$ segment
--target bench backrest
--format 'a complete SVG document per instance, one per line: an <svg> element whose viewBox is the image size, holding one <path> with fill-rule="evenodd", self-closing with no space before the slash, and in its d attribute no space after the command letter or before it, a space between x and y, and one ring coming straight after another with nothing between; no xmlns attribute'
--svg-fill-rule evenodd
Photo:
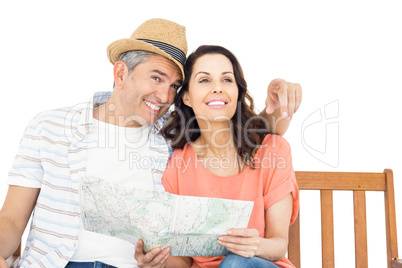
<svg viewBox="0 0 402 268"><path fill-rule="evenodd" d="M326 228L321 228L322 248L322 267L330 268L335 266L334 259L334 239L333 216L333 190L342 190L353 191L354 213L355 247L355 259L356 267L361 268L368 267L367 246L366 213L365 191L384 191L385 205L386 238L387 250L387 258L388 268L392 268L392 260L395 265L398 258L394 190L393 175L392 170L387 169L382 173L335 172L322 172L296 171L297 182L300 190L319 190L321 195L321 226ZM288 258L297 268L301 268L300 257L300 210L299 215L296 220L291 226L289 232ZM21 255L21 245L9 260L13 261ZM396 267L401 267L400 261Z"/></svg>
<svg viewBox="0 0 402 268"><path fill-rule="evenodd" d="M353 191L354 224L355 240L355 259L356 267L362 268L368 267L367 244L366 215L366 206L365 191L383 191L385 200L386 243L387 245L387 258L388 268L392 267L392 260L397 260L398 256L396 224L393 174L391 169L387 169L382 173L339 172L320 172L298 171L296 173L297 182L300 190L319 190L321 197L321 214L322 266L327 268L335 267L334 258L334 239L333 216L333 190ZM289 232L288 258L297 268L301 268L300 257L300 224L299 217L303 217L299 211L299 216L291 226Z"/></svg>

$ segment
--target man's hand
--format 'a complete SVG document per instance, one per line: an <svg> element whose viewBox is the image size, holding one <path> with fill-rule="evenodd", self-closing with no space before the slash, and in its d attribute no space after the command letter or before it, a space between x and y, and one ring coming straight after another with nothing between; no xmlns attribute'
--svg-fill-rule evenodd
<svg viewBox="0 0 402 268"><path fill-rule="evenodd" d="M161 247L157 247L153 249L147 253L144 252L143 246L144 242L140 239L136 244L134 257L137 261L137 266L142 268L143 266L144 268L153 267L162 268L166 266L166 262L170 254L171 247L166 247L163 251Z"/></svg>
<svg viewBox="0 0 402 268"><path fill-rule="evenodd" d="M258 254L260 243L261 245L261 239L257 230L255 229L249 229L243 228L245 229L233 229L229 230L227 235L220 236L218 240L218 244L222 245L228 250L238 255L248 258L256 256Z"/></svg>
<svg viewBox="0 0 402 268"><path fill-rule="evenodd" d="M265 103L266 107L266 114L272 114L276 109L280 108L280 115L288 120L289 122L296 111L297 111L301 103L302 97L302 90L300 85L296 83L291 83L279 78L271 81L268 87L267 92L267 98Z"/></svg>

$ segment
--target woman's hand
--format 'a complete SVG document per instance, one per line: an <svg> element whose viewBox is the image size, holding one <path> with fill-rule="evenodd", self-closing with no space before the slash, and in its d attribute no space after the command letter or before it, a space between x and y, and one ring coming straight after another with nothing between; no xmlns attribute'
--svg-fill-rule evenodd
<svg viewBox="0 0 402 268"><path fill-rule="evenodd" d="M238 255L249 258L254 256L259 255L259 247L261 243L261 239L259 236L259 232L255 229L248 229L245 228L241 229L233 229L229 230L227 235L220 236L218 240L218 244L222 245L228 250Z"/></svg>
<svg viewBox="0 0 402 268"><path fill-rule="evenodd" d="M227 235L219 236L218 243L233 253L247 258L257 256L272 261L277 261L282 259L285 255L287 251L289 226L292 213L292 204L293 200L291 192L286 197L272 205L266 210L265 217L265 238L260 238L257 229L230 229Z"/></svg>

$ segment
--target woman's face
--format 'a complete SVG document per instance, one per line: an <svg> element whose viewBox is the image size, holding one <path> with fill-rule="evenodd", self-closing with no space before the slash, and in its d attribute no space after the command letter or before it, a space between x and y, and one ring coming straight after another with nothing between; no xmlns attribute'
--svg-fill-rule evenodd
<svg viewBox="0 0 402 268"><path fill-rule="evenodd" d="M197 59L193 67L193 71L189 83L189 88L188 92L184 93L183 98L184 104L192 108L198 120L204 117L204 120L215 121L229 121L235 113L237 105L238 89L234 74L233 67L230 61L226 56L219 54L207 54Z"/></svg>

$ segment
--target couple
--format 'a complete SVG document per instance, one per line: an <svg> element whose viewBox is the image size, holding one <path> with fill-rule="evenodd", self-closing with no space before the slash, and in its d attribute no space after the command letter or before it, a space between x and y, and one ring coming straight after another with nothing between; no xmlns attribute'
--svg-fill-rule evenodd
<svg viewBox="0 0 402 268"><path fill-rule="evenodd" d="M115 85L112 93L98 92L90 104L45 112L33 118L26 129L9 175L9 190L0 215L0 267L5 267L4 259L16 249L32 212L33 216L29 235L20 265L27 267L124 267L138 266L143 267L209 267L217 267L222 259L169 257L170 248L156 248L149 252L143 252L141 240L135 246L125 241L83 230L80 218L78 183L83 174L89 174L129 186L162 190L162 183L166 190L177 194L194 195L249 200L255 202L248 230L232 230L220 238L220 243L233 253L223 261L221 265L238 265L239 261L268 263L275 260L278 267L292 267L285 258L288 226L297 213L298 199L289 146L283 138L269 134L265 117L278 134L285 132L291 117L300 104L300 86L275 79L268 88L269 115L265 113L259 118L255 116L251 99L248 95L240 66L232 54L223 48L213 46L201 47L191 55L185 65L187 46L184 27L165 20L153 19L141 24L130 38L116 41L108 47L108 56L114 67L113 72ZM135 153L159 161L170 154L166 139L176 149L169 161L166 173L157 164L155 169L133 167L123 160ZM181 156L203 164L183 170L175 162ZM162 117L175 100L176 112L166 117ZM264 164L274 156L280 161L272 166ZM117 139L119 146L102 146ZM209 159L220 160L218 169ZM289 112L278 120L281 110ZM191 131L187 127L187 122L192 122ZM282 107L273 111L279 103ZM175 95L183 83L183 88Z"/></svg>

